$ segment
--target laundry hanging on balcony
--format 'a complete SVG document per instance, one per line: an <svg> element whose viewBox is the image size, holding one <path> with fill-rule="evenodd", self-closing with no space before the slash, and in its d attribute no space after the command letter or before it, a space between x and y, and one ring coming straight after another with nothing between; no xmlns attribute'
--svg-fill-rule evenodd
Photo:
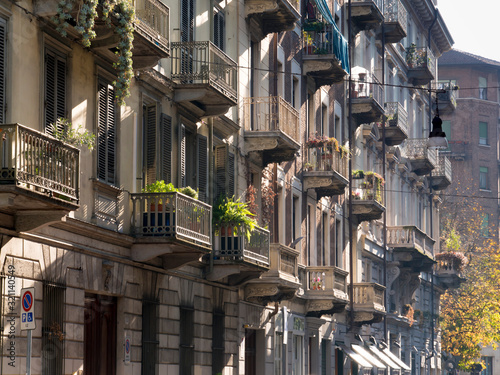
<svg viewBox="0 0 500 375"><path fill-rule="evenodd" d="M331 35L333 42L334 53L341 63L342 68L348 73L350 74L349 58L348 49L348 42L344 37L339 30L329 9L325 0L315 0L316 6L322 15L326 22L332 25L333 35Z"/></svg>

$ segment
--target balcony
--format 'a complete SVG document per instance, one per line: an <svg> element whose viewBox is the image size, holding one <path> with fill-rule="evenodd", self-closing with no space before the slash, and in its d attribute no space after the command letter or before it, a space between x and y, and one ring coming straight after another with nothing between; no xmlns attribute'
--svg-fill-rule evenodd
<svg viewBox="0 0 500 375"><path fill-rule="evenodd" d="M136 238L132 247L131 256L133 260L144 262L158 257L162 258L164 268L169 269L179 267L189 262L197 260L204 254L208 254L212 247L212 232L211 228L212 212L211 206L180 193L147 193L131 194L132 214L132 235Z"/></svg>
<svg viewBox="0 0 500 375"><path fill-rule="evenodd" d="M385 102L385 113L387 120L385 128L385 141L386 145L391 146L399 145L408 138L409 128L407 112L399 102ZM382 130L382 124L379 125L380 130Z"/></svg>
<svg viewBox="0 0 500 375"><path fill-rule="evenodd" d="M293 160L300 149L299 130L300 132L300 117L298 112L287 102L283 98L273 96L271 97L250 97L244 98L244 135L246 152L250 152L258 159L257 162L264 166L270 163L277 163Z"/></svg>
<svg viewBox="0 0 500 375"><path fill-rule="evenodd" d="M257 31L261 33L260 37L261 39L271 33L292 30L298 20L300 20L300 0L244 0L245 6L245 15L249 20L252 31Z"/></svg>
<svg viewBox="0 0 500 375"><path fill-rule="evenodd" d="M312 27L310 22L303 25L303 37L302 41L303 47L303 73L308 74L314 79L317 88L326 85L342 82L349 69L348 52L348 43L342 35L334 25L323 24L317 20L314 24L319 25L319 29L311 30L307 30Z"/></svg>
<svg viewBox="0 0 500 375"><path fill-rule="evenodd" d="M411 165L412 171L418 176L428 175L437 165L437 156L438 152L437 149L428 148L428 141L427 137L422 139L406 139L402 149L402 154L407 158Z"/></svg>
<svg viewBox="0 0 500 375"><path fill-rule="evenodd" d="M385 290L385 286L375 283L370 283L364 282L362 283L355 283L353 286L353 297L354 319L355 323L360 324L368 324L380 322L386 314L384 296Z"/></svg>
<svg viewBox="0 0 500 375"><path fill-rule="evenodd" d="M314 316L318 317L324 314L331 314L344 311L349 299L347 289L347 278L348 272L334 266L307 266L305 271L306 273L304 289L304 297L307 301L307 316Z"/></svg>
<svg viewBox="0 0 500 375"><path fill-rule="evenodd" d="M431 185L434 190L443 190L447 188L451 184L452 180L452 169L450 160L445 155L439 155L438 158L438 162L436 168L432 171L432 175L430 178Z"/></svg>
<svg viewBox="0 0 500 375"><path fill-rule="evenodd" d="M434 112L438 106L439 114L448 114L454 111L457 105L456 101L457 95L457 90L453 89L457 86L454 81L443 81L439 80L437 86L437 106L435 101L433 105Z"/></svg>
<svg viewBox="0 0 500 375"><path fill-rule="evenodd" d="M435 58L430 48L426 47L417 47L413 44L408 48L406 50L406 62L408 69L407 75L410 82L415 86L426 85L436 77L435 70Z"/></svg>
<svg viewBox="0 0 500 375"><path fill-rule="evenodd" d="M171 77L174 82L174 100L184 106L197 117L216 116L224 114L233 106L237 105L237 63L211 42L205 41L203 42L179 42L171 43L172 65L172 72Z"/></svg>
<svg viewBox="0 0 500 375"><path fill-rule="evenodd" d="M325 196L332 196L344 194L345 189L348 184L348 180L346 176L348 175L348 152L339 146L336 140L323 145L318 145L314 143L307 145L305 150L306 162L304 166L303 176L304 190L315 189L318 199Z"/></svg>
<svg viewBox="0 0 500 375"><path fill-rule="evenodd" d="M365 172L363 178L353 178L353 186L352 191L353 195L351 200L352 204L352 211L353 215L357 220L357 222L376 220L381 218L385 210L384 191L383 187L384 183L383 179L379 175L372 172Z"/></svg>
<svg viewBox="0 0 500 375"><path fill-rule="evenodd" d="M352 115L355 121L354 127L356 127L362 124L376 122L380 122L384 112L383 102L384 94L383 87L376 77L366 73L354 73L361 70L358 68L353 68L353 86L351 91L352 111Z"/></svg>
<svg viewBox="0 0 500 375"><path fill-rule="evenodd" d="M426 272L431 270L434 263L433 256L433 249L435 241L417 227L415 226L387 226L387 245L393 249L394 260L399 262L402 267L409 268L414 272Z"/></svg>
<svg viewBox="0 0 500 375"><path fill-rule="evenodd" d="M367 30L374 29L380 26L384 20L384 14L382 13L383 7L383 0L353 0L351 3L351 15L355 34L362 30Z"/></svg>
<svg viewBox="0 0 500 375"><path fill-rule="evenodd" d="M133 3L135 9L136 19L134 26L133 55L133 69L144 69L152 67L156 65L160 59L169 57L169 8L159 0L134 0ZM96 53L116 62L115 50L119 43L120 38L113 28L109 28L105 21L102 20L102 10L99 6L98 11L99 15L96 20L94 29L96 36L91 43L91 47ZM52 21L52 17L56 15L59 2L58 0L49 0L47 1L36 1L34 10L37 15ZM81 38L81 34L76 31L74 27L69 27L67 31L72 38ZM119 18L111 11L111 22L113 26L119 25ZM73 25L78 16L77 7L75 7L71 15L74 18L69 23Z"/></svg>
<svg viewBox="0 0 500 375"><path fill-rule="evenodd" d="M407 36L407 22L408 14L406 9L403 5L400 0L385 0L384 9L384 14L385 22L384 29L385 43L397 43Z"/></svg>
<svg viewBox="0 0 500 375"><path fill-rule="evenodd" d="M228 225L220 228L213 236L213 248L210 259L210 270L206 277L212 281L220 281L227 277L227 281L229 285L238 285L242 282L247 281L253 278L257 278L264 272L269 270L270 260L270 235L268 230L258 227L251 232L249 240L246 236L243 229L239 226L234 226Z"/></svg>
<svg viewBox="0 0 500 375"><path fill-rule="evenodd" d="M270 270L262 274L260 278L250 281L245 288L245 298L250 301L265 303L273 301L279 301L292 299L301 285L299 281L298 264L298 259L300 252L294 249L279 243L274 243L270 245Z"/></svg>
<svg viewBox="0 0 500 375"><path fill-rule="evenodd" d="M447 289L454 289L459 287L466 280L463 276L463 269L467 263L467 259L462 253L452 252L443 252L436 255L437 264L435 269L436 275L441 285L442 285Z"/></svg>
<svg viewBox="0 0 500 375"><path fill-rule="evenodd" d="M74 147L45 134L36 131L19 124L2 124L0 128L1 139L0 146L1 163L0 184L0 211L2 215L2 227L12 229L19 232L30 231L42 226L61 221L66 214L79 208L79 150Z"/></svg>

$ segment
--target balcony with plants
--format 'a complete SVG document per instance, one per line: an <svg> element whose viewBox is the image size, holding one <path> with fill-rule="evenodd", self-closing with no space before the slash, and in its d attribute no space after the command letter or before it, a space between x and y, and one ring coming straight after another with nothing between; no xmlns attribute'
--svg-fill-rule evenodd
<svg viewBox="0 0 500 375"><path fill-rule="evenodd" d="M300 0L244 0L245 8L245 15L249 21L251 28L255 31L257 30L261 33L260 37L262 38L271 33L292 30L294 27L296 22L300 20Z"/></svg>
<svg viewBox="0 0 500 375"><path fill-rule="evenodd" d="M316 134L310 137L305 144L305 160L303 172L304 190L315 189L318 199L324 196L333 196L343 194L348 184L348 162L350 153L348 149L340 144L334 137L330 138Z"/></svg>
<svg viewBox="0 0 500 375"><path fill-rule="evenodd" d="M193 41L191 42L171 42L171 77L174 84L174 101L184 106L197 117L224 115L229 109L237 104L237 63L210 41Z"/></svg>
<svg viewBox="0 0 500 375"><path fill-rule="evenodd" d="M289 103L281 97L277 96L272 96L268 97L250 97L244 98L244 137L246 150L251 153L251 157L258 163L264 166L270 163L277 163L294 160L301 146L299 137L300 123L300 117L298 111Z"/></svg>
<svg viewBox="0 0 500 375"><path fill-rule="evenodd" d="M402 155L407 158L412 167L412 171L418 176L423 176L429 174L437 165L438 152L437 149L428 147L428 138L411 138L406 140L402 146Z"/></svg>
<svg viewBox="0 0 500 375"><path fill-rule="evenodd" d="M132 216L132 234L135 238L131 254L133 260L146 262L158 257L163 258L163 267L169 269L181 266L189 262L197 260L204 254L209 254L212 248L212 206L198 200L198 193L190 187L180 188L175 188L171 183L167 184L163 181L157 181L147 186L142 193L131 194Z"/></svg>
<svg viewBox="0 0 500 375"><path fill-rule="evenodd" d="M451 163L447 156L443 155L438 155L438 161L436 167L432 172L432 176L429 176L430 184L434 190L443 190L447 188L451 184L452 180L452 168Z"/></svg>
<svg viewBox="0 0 500 375"><path fill-rule="evenodd" d="M215 204L213 211L213 249L210 255L209 268L206 279L213 281L221 281L225 279L229 285L237 285L242 282L257 278L270 267L270 236L269 231L258 226L255 217L249 209L247 203L234 198L220 197Z"/></svg>
<svg viewBox="0 0 500 375"><path fill-rule="evenodd" d="M385 102L385 113L386 117L385 130L385 143L389 146L393 146L398 145L408 138L409 133L409 129L408 116L406 111L403 107L399 102ZM382 123L379 123L379 128L382 132Z"/></svg>
<svg viewBox="0 0 500 375"><path fill-rule="evenodd" d="M368 124L374 122L380 122L385 112L384 107L384 90L382 85L379 80L365 69L361 67L356 67L352 69L352 85L351 89L352 115L355 122L355 127L364 124Z"/></svg>
<svg viewBox="0 0 500 375"><path fill-rule="evenodd" d="M411 83L416 86L426 85L431 81L435 79L436 75L435 69L436 65L436 61L432 50L428 47L418 47L412 43L411 46L406 49L406 62L408 70L407 76Z"/></svg>
<svg viewBox="0 0 500 375"><path fill-rule="evenodd" d="M330 24L319 19L312 20L304 20L303 27L302 49L303 73L310 75L314 79L317 88L326 85L342 82L349 71L348 44L346 40L340 32L335 24Z"/></svg>
<svg viewBox="0 0 500 375"><path fill-rule="evenodd" d="M353 284L353 297L354 321L357 325L368 324L380 322L386 314L385 301L385 286L371 282L362 282Z"/></svg>
<svg viewBox="0 0 500 375"><path fill-rule="evenodd" d="M448 289L458 288L466 279L463 274L463 272L468 263L468 258L463 253L454 251L444 251L435 255L435 258L437 262L435 269L436 275L441 285Z"/></svg>
<svg viewBox="0 0 500 375"><path fill-rule="evenodd" d="M434 252L434 246L435 240L430 237L416 226L412 225L406 226L387 226L387 245L393 249L393 254L394 260L399 262L401 267L410 269L417 273L430 271L435 263L433 256Z"/></svg>
<svg viewBox="0 0 500 375"><path fill-rule="evenodd" d="M364 221L368 221L380 219L385 211L385 199L384 186L385 182L382 176L375 172L359 170L355 170L353 173L353 182L351 202L352 204L352 212L358 223Z"/></svg>
<svg viewBox="0 0 500 375"><path fill-rule="evenodd" d="M449 80L439 80L436 87L437 91L437 106L435 100L433 106L434 111L438 110L440 114L449 114L453 112L456 108L457 104L456 100L457 98L457 87L455 81Z"/></svg>
<svg viewBox="0 0 500 375"><path fill-rule="evenodd" d="M0 152L2 164L0 176L0 193L2 197L0 211L8 220L5 226L17 231L29 231L50 223L60 221L66 214L79 208L80 174L80 150L72 145L67 138L58 138L42 133L19 124L2 124L0 128Z"/></svg>
<svg viewBox="0 0 500 375"><path fill-rule="evenodd" d="M385 0L384 7L384 17L385 21L384 28L385 43L398 43L407 36L407 29L408 13L406 9L402 4L401 0Z"/></svg>
<svg viewBox="0 0 500 375"><path fill-rule="evenodd" d="M307 316L314 316L319 317L324 314L332 314L344 311L348 301L347 278L348 272L334 266L307 266L304 271L303 284L304 293L303 297L307 300L306 306Z"/></svg>
<svg viewBox="0 0 500 375"><path fill-rule="evenodd" d="M375 29L382 25L382 23L384 20L384 15L383 0L352 0L350 4L351 4L351 11L350 9L354 30L357 35L358 31Z"/></svg>

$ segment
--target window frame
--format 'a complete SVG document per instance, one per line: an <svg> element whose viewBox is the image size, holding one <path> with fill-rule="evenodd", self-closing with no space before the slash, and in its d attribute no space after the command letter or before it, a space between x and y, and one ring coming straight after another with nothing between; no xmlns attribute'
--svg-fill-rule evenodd
<svg viewBox="0 0 500 375"><path fill-rule="evenodd" d="M480 166L479 169L479 189L482 190L490 190L489 185L489 171L488 167Z"/></svg>
<svg viewBox="0 0 500 375"><path fill-rule="evenodd" d="M99 74L97 77L96 104L96 155L97 159L96 172L96 177L100 182L114 186L119 186L118 176L119 177L118 169L119 155L118 145L119 111L114 92L115 89L108 77ZM107 119L105 129L105 139L101 142L101 124L100 120L101 114L101 100L100 95L102 87L106 87L106 116L110 115L110 105L112 105L113 117L113 123L110 127L109 117ZM105 168L104 172L100 170L101 164L101 158L104 158ZM108 138L112 136L112 141Z"/></svg>
<svg viewBox="0 0 500 375"><path fill-rule="evenodd" d="M479 121L479 145L485 146L489 146L488 139L488 122L483 121ZM482 138L481 133L484 133L485 130L486 134L485 138L484 135Z"/></svg>

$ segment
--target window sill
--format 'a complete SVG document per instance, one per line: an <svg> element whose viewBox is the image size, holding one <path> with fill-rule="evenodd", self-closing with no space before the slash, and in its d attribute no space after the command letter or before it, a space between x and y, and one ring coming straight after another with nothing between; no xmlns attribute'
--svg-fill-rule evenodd
<svg viewBox="0 0 500 375"><path fill-rule="evenodd" d="M479 190L482 192L486 192L490 193L493 192L489 189L480 188Z"/></svg>
<svg viewBox="0 0 500 375"><path fill-rule="evenodd" d="M491 148L491 145L487 144L483 144L479 143L478 146L484 147Z"/></svg>

